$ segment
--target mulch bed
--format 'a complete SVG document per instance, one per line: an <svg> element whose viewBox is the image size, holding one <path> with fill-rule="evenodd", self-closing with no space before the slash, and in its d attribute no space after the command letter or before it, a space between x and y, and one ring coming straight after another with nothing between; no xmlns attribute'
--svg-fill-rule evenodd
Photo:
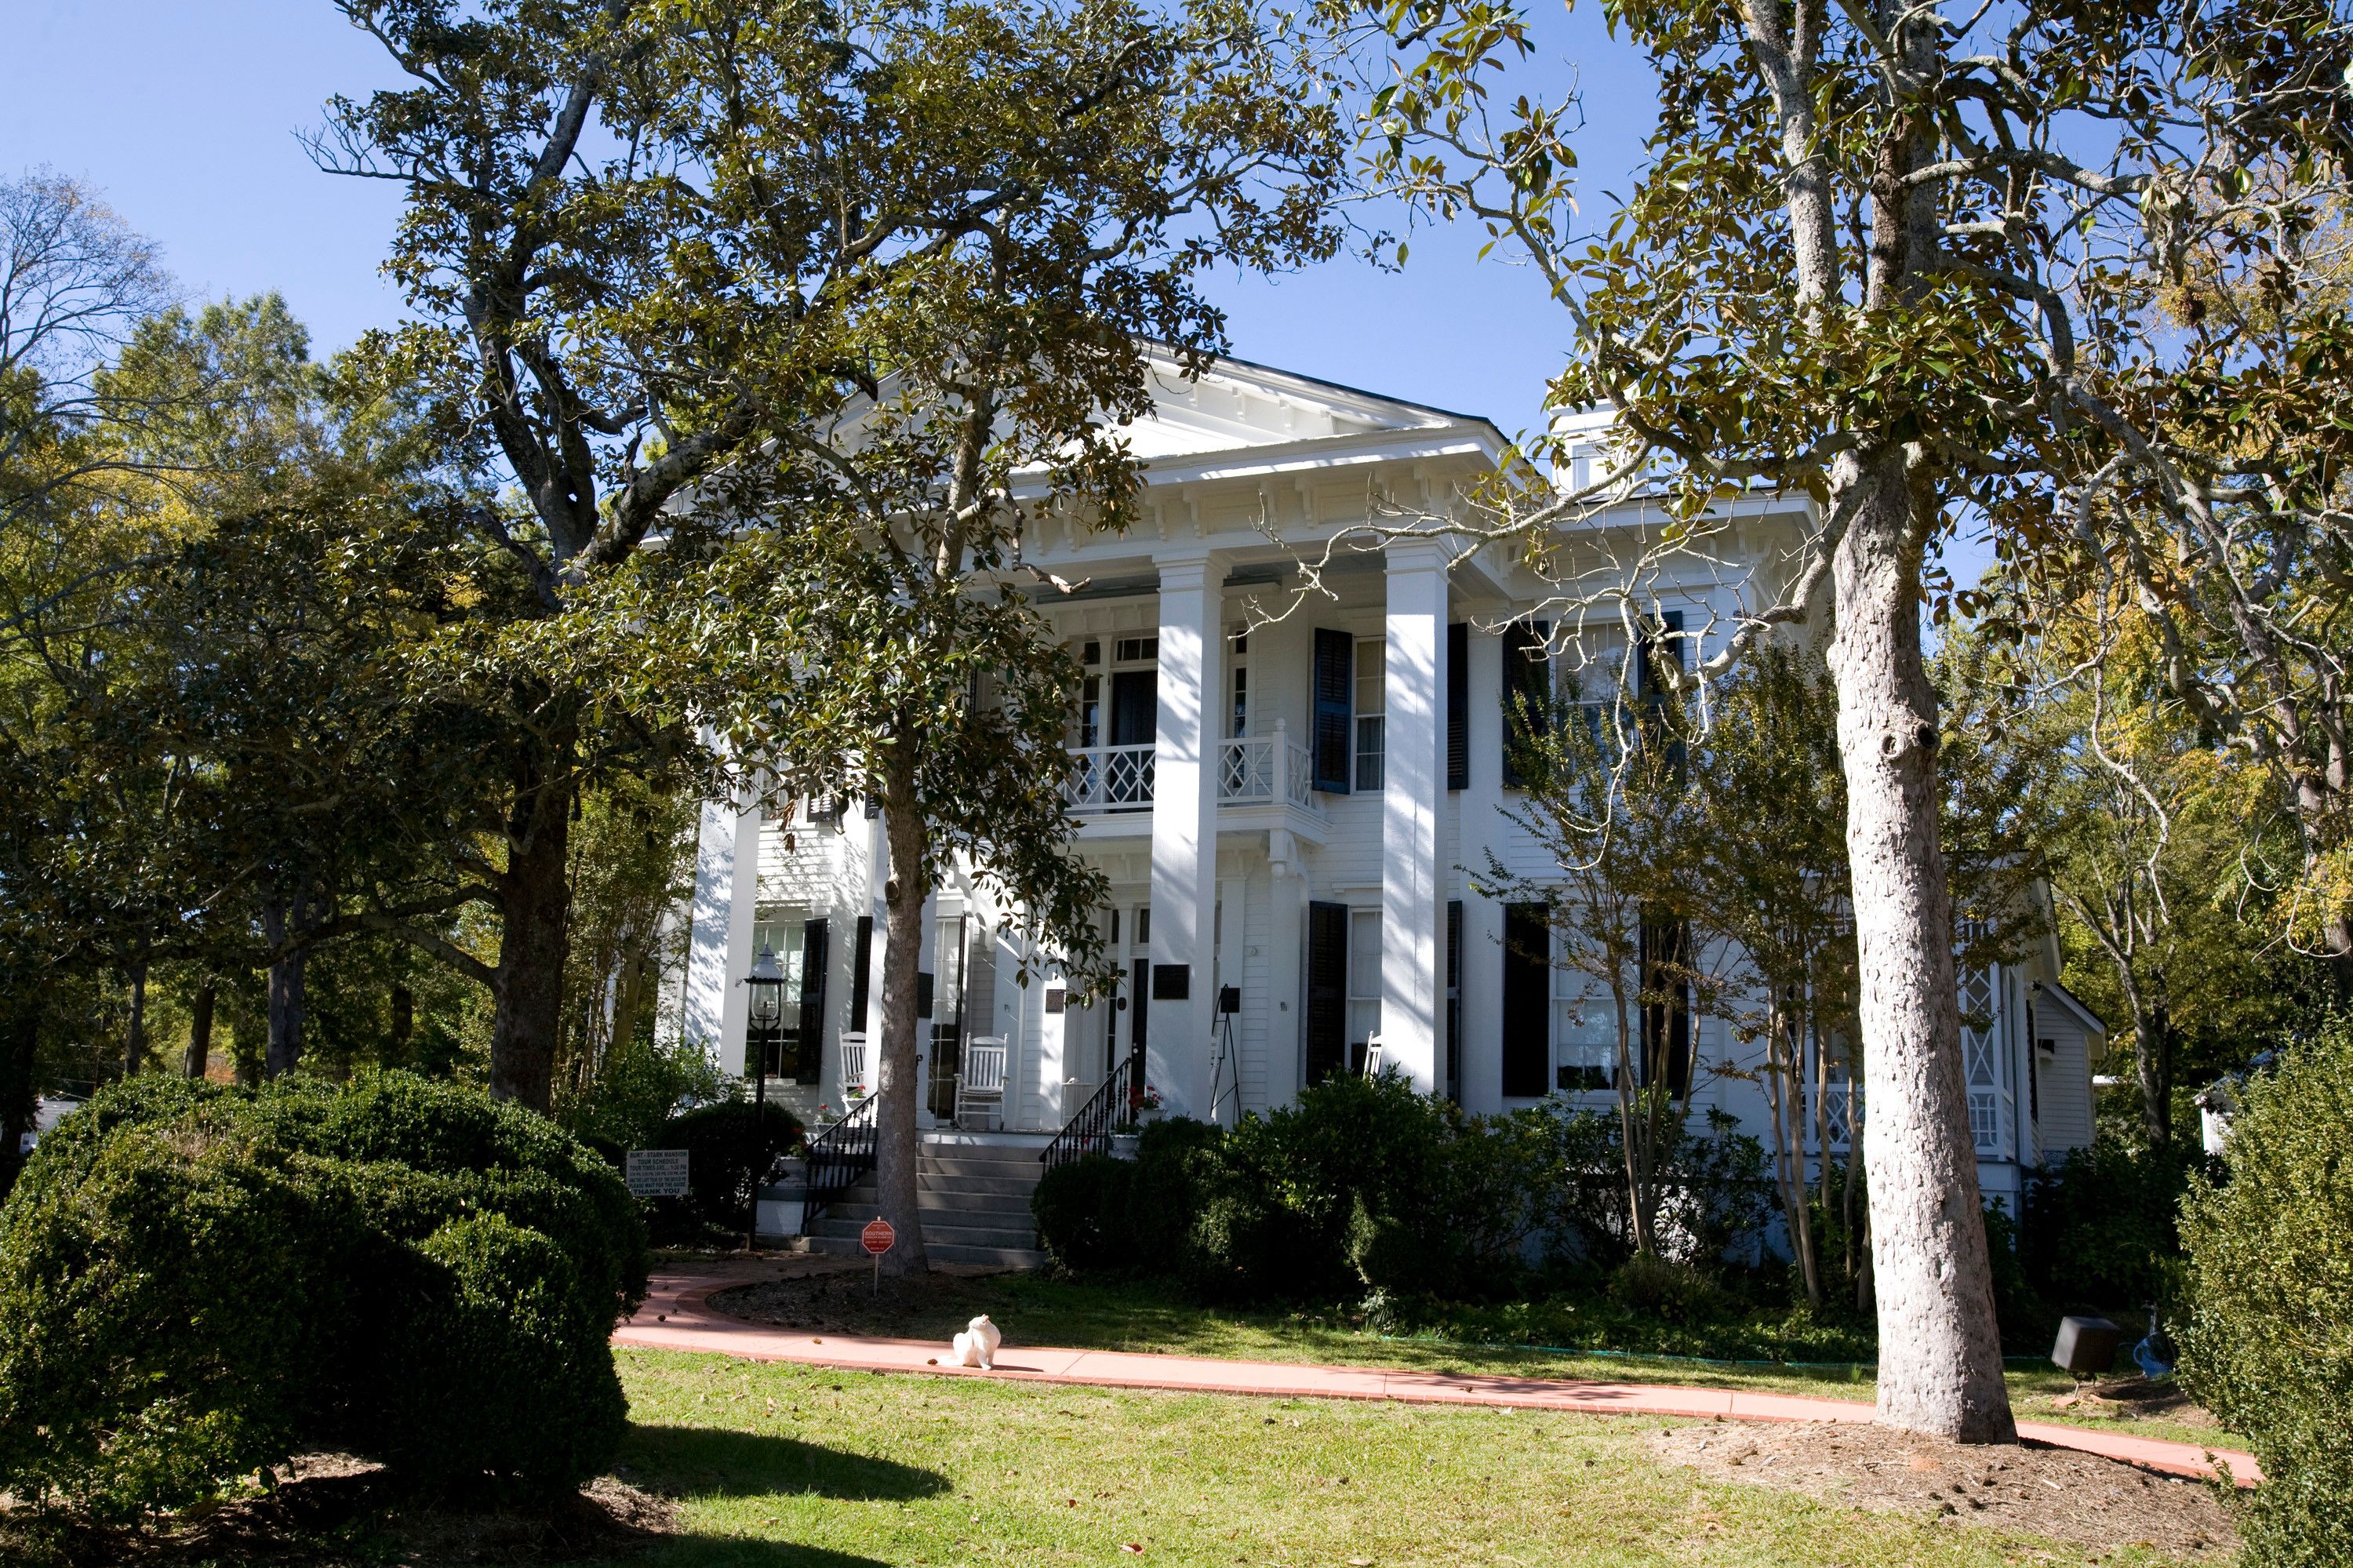
<svg viewBox="0 0 2353 1568"><path fill-rule="evenodd" d="M779 1262L784 1277L712 1293L708 1301L712 1309L745 1320L798 1330L909 1339L938 1339L944 1345L976 1314L1003 1310L997 1272L954 1272L936 1269L926 1275L881 1280L878 1295L870 1268L853 1261L811 1256Z"/></svg>
<svg viewBox="0 0 2353 1568"><path fill-rule="evenodd" d="M444 1564L543 1564L628 1555L680 1530L677 1509L670 1500L607 1475L554 1501L523 1505L426 1499L396 1486L380 1467L337 1455L309 1455L279 1470L272 1489L139 1529L100 1528L44 1520L21 1510L0 1510L0 1562L66 1568L169 1568L175 1564L266 1563L293 1568L422 1568Z"/></svg>
<svg viewBox="0 0 2353 1568"><path fill-rule="evenodd" d="M2212 1485L2155 1474L2100 1457L2052 1447L1966 1446L1856 1423L1714 1424L1662 1431L1652 1441L1659 1457L1723 1478L1798 1492L1859 1509L1897 1512L1939 1523L1982 1526L2111 1552L2132 1545L2192 1561L2233 1551L2239 1539L2229 1510Z"/></svg>

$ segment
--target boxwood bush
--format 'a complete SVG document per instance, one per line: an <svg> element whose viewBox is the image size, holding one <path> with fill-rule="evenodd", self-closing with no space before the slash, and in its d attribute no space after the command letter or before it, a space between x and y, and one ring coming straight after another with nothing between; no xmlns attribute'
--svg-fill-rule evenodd
<svg viewBox="0 0 2353 1568"><path fill-rule="evenodd" d="M2246 1434L2267 1478L2246 1502L2244 1562L2252 1568L2315 1568L2353 1562L2353 1025L2339 1020L2316 1039L2284 1052L2276 1069L2247 1085L2219 1178L2193 1175L2180 1225L2189 1257L2181 1369L2185 1388L2229 1427Z"/></svg>
<svg viewBox="0 0 2353 1568"><path fill-rule="evenodd" d="M1060 1266L1075 1271L1174 1277L1207 1298L1327 1301L1365 1295L1489 1301L1526 1288L1533 1272L1585 1262L1605 1266L1622 1261L1623 1216L1614 1120L1551 1107L1481 1118L1417 1092L1399 1075L1335 1078L1304 1091L1293 1106L1244 1118L1231 1131L1176 1118L1145 1128L1133 1161L1096 1154L1046 1173L1032 1201L1041 1245ZM1684 1139L1671 1154L1671 1168L1683 1186L1670 1207L1688 1251L1703 1263L1764 1222L1762 1158L1754 1140L1718 1134Z"/></svg>
<svg viewBox="0 0 2353 1568"><path fill-rule="evenodd" d="M563 1488L597 1473L618 1444L626 1411L605 1341L617 1317L643 1298L649 1259L637 1208L612 1168L541 1117L451 1086L387 1072L345 1086L285 1079L256 1092L150 1075L111 1087L41 1142L0 1213L0 1488L113 1519L196 1503L299 1450L322 1447L374 1457L426 1482Z"/></svg>

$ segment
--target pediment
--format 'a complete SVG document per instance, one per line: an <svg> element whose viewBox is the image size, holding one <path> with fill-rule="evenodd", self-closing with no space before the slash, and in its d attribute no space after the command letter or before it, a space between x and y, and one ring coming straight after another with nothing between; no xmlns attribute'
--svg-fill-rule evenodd
<svg viewBox="0 0 2353 1568"><path fill-rule="evenodd" d="M1152 414L1120 428L1136 456L1145 461L1254 450L1335 438L1433 429L1476 422L1462 416L1231 358L1216 359L1198 377L1187 377L1174 356L1155 351L1151 359Z"/></svg>

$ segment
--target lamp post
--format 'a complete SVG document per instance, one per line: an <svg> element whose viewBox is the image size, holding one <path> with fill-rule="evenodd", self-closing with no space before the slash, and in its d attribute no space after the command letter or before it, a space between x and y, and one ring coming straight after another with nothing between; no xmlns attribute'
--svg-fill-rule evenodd
<svg viewBox="0 0 2353 1568"><path fill-rule="evenodd" d="M767 1063L780 1027L785 974L770 947L765 941L744 982L750 988L746 1053L754 1058L755 1106L752 1134L751 1179L746 1230L746 1252L756 1250L757 1205L765 1173L765 1091Z"/></svg>

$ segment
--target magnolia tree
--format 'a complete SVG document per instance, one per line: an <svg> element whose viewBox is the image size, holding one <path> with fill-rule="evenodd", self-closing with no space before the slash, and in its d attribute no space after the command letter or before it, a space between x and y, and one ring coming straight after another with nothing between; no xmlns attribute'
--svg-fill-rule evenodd
<svg viewBox="0 0 2353 1568"><path fill-rule="evenodd" d="M1609 20L1655 76L1661 113L1644 168L1597 232L1573 206L1575 102L1499 93L1531 45L1521 9L1489 0L1403 0L1358 9L1388 47L1367 118L1375 175L1429 215L1481 223L1535 264L1575 323L1579 352L1551 388L1556 408L1609 407L1617 441L1592 483L1492 496L1491 532L1545 533L1637 482L1658 484L1677 512L1658 548L1703 556L1725 524L1710 503L1759 487L1811 497L1820 519L1778 602L1755 604L1697 674L1727 668L1765 629L1829 599L1860 968L1859 1016L1872 1119L1866 1149L1883 1344L1878 1404L1883 1421L1976 1441L2010 1438L1959 1057L1951 904L1936 832L1937 704L1920 652L1920 617L1943 588L1933 565L1939 539L1965 518L1991 523L2010 548L2033 549L2076 527L2133 571L2134 541L2100 536L2104 510L2082 498L2130 494L2189 544L2185 573L2248 567L2250 537L2234 520L2330 529L2342 323L2314 327L2284 363L2253 333L2180 330L2168 295L2193 277L2299 286L2298 254L2337 211L2348 37L2333 7L2309 0L2185 6L1973 5L1853 0L1699 5L1684 0L1612 0ZM2224 591L2224 616L2254 652L2263 638ZM2332 381L2315 416L2295 384L2317 374ZM2143 573L2160 596L2170 572Z"/></svg>
<svg viewBox="0 0 2353 1568"><path fill-rule="evenodd" d="M898 1273L925 1268L916 1185L921 919L927 897L960 865L986 890L1034 956L1082 987L1102 979L1093 916L1109 894L1102 874L1069 854L1067 723L1080 672L1053 639L1040 604L1075 587L1023 567L1033 530L1118 531L1133 517L1138 471L1118 427L1150 412L1152 376L1196 374L1222 343L1222 320L1197 287L1209 266L1277 269L1331 253L1340 238L1328 215L1346 150L1345 126L1328 101L1303 101L1286 85L1314 69L1293 39L1228 0L1153 11L1113 0L1044 1L988 10L852 9L871 124L840 138L844 185L882 196L903 188L959 214L886 246L876 281L829 317L832 369L823 408L695 492L696 517L714 536L651 556L584 601L582 630L613 633L633 699L665 723L692 715L718 731L746 781L788 796L862 800L879 809L889 852L878 1097L878 1202L902 1237L882 1266Z"/></svg>
<svg viewBox="0 0 2353 1568"><path fill-rule="evenodd" d="M647 715L626 696L642 660L619 624L586 634L566 618L596 614L599 588L659 535L670 563L694 564L748 516L780 516L820 553L846 525L907 513L906 575L886 585L848 575L839 588L873 613L931 628L944 607L925 588L1006 548L1001 453L1045 450L1037 440L999 447L995 419L1079 440L1081 487L1117 500L1124 460L1090 429L1094 408L1132 405L1140 373L1120 334L1142 328L1199 344L1217 327L1183 280L1215 258L1253 261L1291 243L1245 194L1259 169L1333 133L1330 111L1287 97L1245 7L1202 4L1173 20L1118 0L992 7L890 0L812 7L792 0L339 3L406 72L408 86L334 104L314 153L331 170L397 183L407 207L389 262L417 319L369 346L386 378L425 386L450 458L446 506L509 567L485 577L476 623L446 642L441 678L506 726L510 779L484 885L500 920L492 1089L544 1108L557 1048L571 886L569 840L580 792L600 779L665 769L711 717L748 746L770 743L734 709ZM873 766L914 746L929 701L871 710ZM902 1046L912 1026L912 941L884 1004ZM902 421L902 441L876 420L913 392L948 422ZM859 779L900 818L920 814L881 778ZM841 421L853 401L877 412L852 433ZM907 892L932 862L910 844ZM906 1073L885 1048L884 1083Z"/></svg>

